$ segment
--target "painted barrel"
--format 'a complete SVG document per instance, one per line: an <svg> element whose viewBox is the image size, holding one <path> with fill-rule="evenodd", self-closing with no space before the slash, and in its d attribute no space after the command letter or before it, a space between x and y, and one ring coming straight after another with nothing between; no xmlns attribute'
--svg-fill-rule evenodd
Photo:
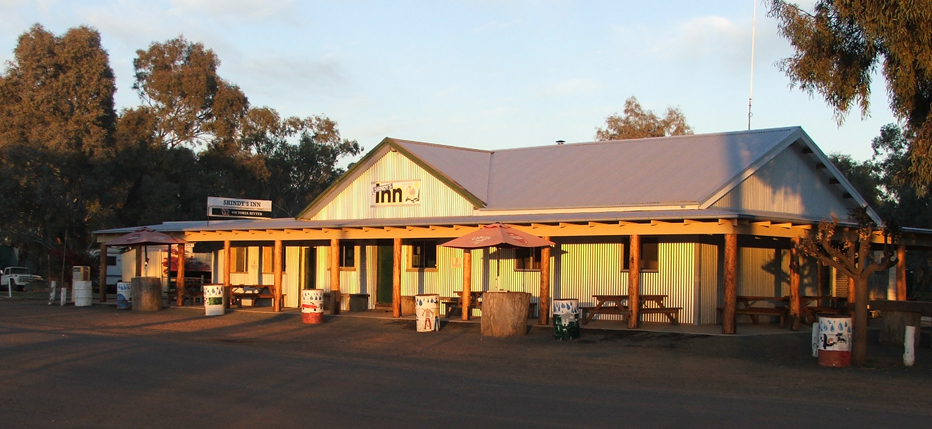
<svg viewBox="0 0 932 429"><path fill-rule="evenodd" d="M819 320L819 364L823 366L840 367L850 366L851 357L852 327L852 321L851 317L841 316L834 316L820 315Z"/></svg>
<svg viewBox="0 0 932 429"><path fill-rule="evenodd" d="M323 324L324 290L320 289L309 289L307 290L302 290L302 321L306 324Z"/></svg>
<svg viewBox="0 0 932 429"><path fill-rule="evenodd" d="M205 315L208 316L224 315L225 311L223 303L223 285L206 285L202 287L203 289L203 298L205 309Z"/></svg>
<svg viewBox="0 0 932 429"><path fill-rule="evenodd" d="M415 296L417 332L426 332L439 331L439 308L440 298L438 294L422 294Z"/></svg>
<svg viewBox="0 0 932 429"><path fill-rule="evenodd" d="M577 339L580 337L579 314L579 303L578 299L553 299L553 320L554 338L560 340L566 340Z"/></svg>
<svg viewBox="0 0 932 429"><path fill-rule="evenodd" d="M131 283L127 282L117 282L116 286L117 292L117 309L122 310L128 310L132 309Z"/></svg>
<svg viewBox="0 0 932 429"><path fill-rule="evenodd" d="M75 280L73 283L73 295L75 306L78 307L91 306L93 294L92 289L92 282L87 280Z"/></svg>

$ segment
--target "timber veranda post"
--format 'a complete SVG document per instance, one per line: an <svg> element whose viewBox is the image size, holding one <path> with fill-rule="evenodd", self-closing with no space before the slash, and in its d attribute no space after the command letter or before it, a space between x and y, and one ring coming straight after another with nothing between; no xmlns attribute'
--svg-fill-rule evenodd
<svg viewBox="0 0 932 429"><path fill-rule="evenodd" d="M223 293L224 308L230 308L230 301L231 277L233 261L231 259L232 253L231 242L228 240L224 240L224 262Z"/></svg>
<svg viewBox="0 0 932 429"><path fill-rule="evenodd" d="M402 239L397 237L393 241L393 268L392 291L392 303L393 317L400 318L401 316L401 269L402 247Z"/></svg>
<svg viewBox="0 0 932 429"><path fill-rule="evenodd" d="M790 307L791 329L795 331L799 331L800 315L800 260L798 251L799 241L799 237L793 237L790 252L789 270L790 280Z"/></svg>
<svg viewBox="0 0 932 429"><path fill-rule="evenodd" d="M628 329L637 329L639 325L639 321L640 293L639 289L640 283L640 235L631 235L629 239L629 259L628 282Z"/></svg>
<svg viewBox="0 0 932 429"><path fill-rule="evenodd" d="M904 243L897 246L897 259L895 271L896 279L896 301L907 301L906 263L906 249Z"/></svg>
<svg viewBox="0 0 932 429"><path fill-rule="evenodd" d="M100 271L99 276L99 302L106 302L107 276L107 246L102 244L100 247L100 256L99 267Z"/></svg>
<svg viewBox="0 0 932 429"><path fill-rule="evenodd" d="M178 252L176 278L176 284L177 306L183 306L183 303L185 291L185 260L186 248L184 243L178 243ZM169 269L170 271L170 264Z"/></svg>
<svg viewBox="0 0 932 429"><path fill-rule="evenodd" d="M274 240L273 257L273 282L274 286L273 299L273 312L281 312L282 290L282 260L283 256L282 245L282 240Z"/></svg>
<svg viewBox="0 0 932 429"><path fill-rule="evenodd" d="M341 309L340 282L340 259L341 255L340 240L336 238L332 238L330 246L330 298L331 314L336 315L340 314Z"/></svg>
<svg viewBox="0 0 932 429"><path fill-rule="evenodd" d="M538 309L539 314L538 321L538 325L546 325L549 323L550 297L550 273L551 269L550 262L550 246L546 246L541 249L540 271L540 287ZM542 237L549 241L550 237Z"/></svg>
<svg viewBox="0 0 932 429"><path fill-rule="evenodd" d="M471 293L471 249L463 249L463 288L461 294L461 316L463 321L468 321L471 315L470 307Z"/></svg>
<svg viewBox="0 0 932 429"><path fill-rule="evenodd" d="M724 290L722 320L722 328L723 334L736 334L736 328L737 283L737 264L738 242L736 233L729 233L724 236L725 240L724 259Z"/></svg>

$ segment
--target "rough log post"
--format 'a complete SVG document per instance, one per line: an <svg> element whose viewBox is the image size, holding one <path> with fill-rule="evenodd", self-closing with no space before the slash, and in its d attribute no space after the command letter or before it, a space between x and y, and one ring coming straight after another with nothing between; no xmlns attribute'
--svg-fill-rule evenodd
<svg viewBox="0 0 932 429"><path fill-rule="evenodd" d="M402 247L402 242L401 238L395 238L393 244L393 267L392 300L393 316L397 318L401 316L401 269Z"/></svg>
<svg viewBox="0 0 932 429"><path fill-rule="evenodd" d="M465 249L463 251L463 287L461 295L461 306L462 320L467 321L471 315L470 307L471 303L471 250Z"/></svg>
<svg viewBox="0 0 932 429"><path fill-rule="evenodd" d="M550 283L551 261L550 255L552 249L548 246L541 249L540 273L540 287L538 309L538 325L547 325L549 322L550 298ZM550 237L542 237L546 240L550 240Z"/></svg>
<svg viewBox="0 0 932 429"><path fill-rule="evenodd" d="M639 235L631 235L630 238L628 281L628 328L633 329L637 329L639 324L639 310L640 302L639 298L640 272L640 239Z"/></svg>
<svg viewBox="0 0 932 429"><path fill-rule="evenodd" d="M282 256L283 258L282 244L281 240L274 240L273 257L273 282L274 286L273 296L274 294L273 303L273 312L281 312L282 284Z"/></svg>
<svg viewBox="0 0 932 429"><path fill-rule="evenodd" d="M100 270L99 279L99 302L106 302L107 276L107 254L108 254L106 245L100 245L100 257L99 266Z"/></svg>
<svg viewBox="0 0 932 429"><path fill-rule="evenodd" d="M136 254L136 262L135 277L143 277L142 269L143 271L143 247L138 246L135 248ZM65 283L63 280L63 285Z"/></svg>
<svg viewBox="0 0 932 429"><path fill-rule="evenodd" d="M230 297L231 275L233 262L231 259L232 253L231 242L228 240L224 240L224 268L223 286L224 284L223 293L223 302L225 308L230 308Z"/></svg>
<svg viewBox="0 0 932 429"><path fill-rule="evenodd" d="M906 301L907 299L906 266L906 252L905 245L900 244L897 249L896 278L896 301Z"/></svg>
<svg viewBox="0 0 932 429"><path fill-rule="evenodd" d="M725 234L724 269L724 290L722 319L722 327L723 334L736 334L736 326L737 278L737 255L738 251L737 238L737 233Z"/></svg>
<svg viewBox="0 0 932 429"><path fill-rule="evenodd" d="M333 238L335 239L331 239L330 250L330 302L331 314L337 315L340 314L341 309L340 282L340 251L341 251L339 239Z"/></svg>
<svg viewBox="0 0 932 429"><path fill-rule="evenodd" d="M792 245L790 249L790 259L789 263L790 279L790 307L791 329L795 331L799 331L800 307L800 295L799 291L800 287L799 258L798 252L799 238L795 236L792 240Z"/></svg>
<svg viewBox="0 0 932 429"><path fill-rule="evenodd" d="M507 337L527 334L527 319L530 300L530 294L522 292L506 292L497 291L483 293L483 304L480 326L482 336Z"/></svg>
<svg viewBox="0 0 932 429"><path fill-rule="evenodd" d="M158 311L162 309L162 286L159 278L147 277L137 277L132 279L131 283L132 309L139 311Z"/></svg>
<svg viewBox="0 0 932 429"><path fill-rule="evenodd" d="M178 263L176 277L176 288L177 300L176 304L183 307L183 303L185 291L185 263L186 259L185 256L186 252L184 243L180 243L178 246Z"/></svg>

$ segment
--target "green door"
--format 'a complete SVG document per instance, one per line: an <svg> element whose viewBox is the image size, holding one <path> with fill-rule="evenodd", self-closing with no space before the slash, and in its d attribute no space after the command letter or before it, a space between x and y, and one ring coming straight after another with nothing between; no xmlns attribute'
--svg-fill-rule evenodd
<svg viewBox="0 0 932 429"><path fill-rule="evenodd" d="M379 245L377 248L377 273L376 277L377 289L377 303L384 304L392 304L393 272L393 245Z"/></svg>

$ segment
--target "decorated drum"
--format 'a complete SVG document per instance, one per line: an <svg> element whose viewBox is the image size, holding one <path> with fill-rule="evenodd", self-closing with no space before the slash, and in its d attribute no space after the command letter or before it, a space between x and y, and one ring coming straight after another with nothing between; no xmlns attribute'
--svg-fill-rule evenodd
<svg viewBox="0 0 932 429"><path fill-rule="evenodd" d="M73 283L73 294L75 306L78 307L91 306L93 294L92 289L92 282L85 280L75 280Z"/></svg>
<svg viewBox="0 0 932 429"><path fill-rule="evenodd" d="M301 306L303 323L308 324L319 324L323 322L324 291L321 289L309 289L307 290L302 290Z"/></svg>
<svg viewBox="0 0 932 429"><path fill-rule="evenodd" d="M560 340L578 339L580 336L579 319L579 308L578 299L555 299L553 302L553 318L554 338Z"/></svg>
<svg viewBox="0 0 932 429"><path fill-rule="evenodd" d="M820 315L819 320L819 364L823 366L841 367L850 366L851 354L852 330L852 321L851 317L843 316L832 316Z"/></svg>
<svg viewBox="0 0 932 429"><path fill-rule="evenodd" d="M423 294L415 296L415 308L417 328L417 332L426 332L439 331L439 309L440 297L436 294Z"/></svg>
<svg viewBox="0 0 932 429"><path fill-rule="evenodd" d="M116 286L117 294L117 309L122 310L131 310L132 306L131 283L127 282L117 282Z"/></svg>
<svg viewBox="0 0 932 429"><path fill-rule="evenodd" d="M223 285L206 285L201 288L203 288L203 292L205 311L205 316L210 316L223 315L225 311L223 303Z"/></svg>

